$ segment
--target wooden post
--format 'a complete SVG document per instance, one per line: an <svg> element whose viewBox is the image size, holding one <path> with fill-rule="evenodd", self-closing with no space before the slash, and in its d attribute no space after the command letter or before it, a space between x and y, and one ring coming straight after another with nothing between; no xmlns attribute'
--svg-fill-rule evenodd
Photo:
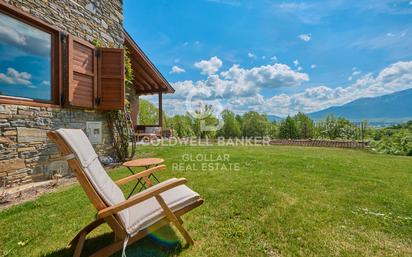
<svg viewBox="0 0 412 257"><path fill-rule="evenodd" d="M140 96L136 95L132 98L131 104L130 102L131 108L131 116L133 127L134 128L138 125L139 121L139 97Z"/></svg>
<svg viewBox="0 0 412 257"><path fill-rule="evenodd" d="M158 125L161 127L163 127L163 118L162 103L162 94L160 91L158 96L159 96L158 102L159 106L158 107L159 113L158 117L159 115L159 121Z"/></svg>

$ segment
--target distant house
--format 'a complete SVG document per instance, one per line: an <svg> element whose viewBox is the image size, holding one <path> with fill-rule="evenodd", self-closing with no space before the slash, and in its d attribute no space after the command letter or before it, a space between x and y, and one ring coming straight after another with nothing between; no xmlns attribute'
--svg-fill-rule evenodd
<svg viewBox="0 0 412 257"><path fill-rule="evenodd" d="M113 154L111 133L106 120L105 112L124 108L125 95L124 76L124 45L128 47L135 76L133 84L137 95L148 94L159 94L160 106L163 93L173 93L174 90L123 28L123 0L51 0L45 1L37 0L0 0L0 182L0 187L4 185L9 186L48 179L56 172L68 174L67 162L57 160L57 149L46 139L46 132L60 127L85 129L100 156L109 156ZM133 123L137 126L138 100L133 99ZM91 42L101 42L102 47L97 47ZM161 126L161 119L159 114L159 122Z"/></svg>

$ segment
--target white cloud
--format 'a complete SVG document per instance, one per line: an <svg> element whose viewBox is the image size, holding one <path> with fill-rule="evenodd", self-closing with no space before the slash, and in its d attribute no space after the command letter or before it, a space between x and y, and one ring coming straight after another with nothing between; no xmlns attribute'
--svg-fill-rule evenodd
<svg viewBox="0 0 412 257"><path fill-rule="evenodd" d="M203 60L195 63L194 66L197 68L201 69L202 73L202 74L209 75L215 74L220 68L223 64L223 63L216 55L209 60Z"/></svg>
<svg viewBox="0 0 412 257"><path fill-rule="evenodd" d="M311 40L311 34L301 34L297 37L301 40L307 42Z"/></svg>
<svg viewBox="0 0 412 257"><path fill-rule="evenodd" d="M268 97L264 97L261 92L263 88L273 88L297 86L309 80L309 75L293 70L285 64L277 64L260 66L249 69L242 68L238 65L233 65L230 69L217 74L211 74L206 80L177 82L173 84L176 90L175 94L166 96L165 106L172 113L186 113L185 107L181 103L185 100L189 93L196 95L200 98L214 100L219 99L236 112L240 113L251 110L282 116L296 113L300 111L308 113L330 107L344 104L362 97L374 97L412 88L412 61L408 62L398 62L388 66L375 75L369 73L362 76L359 69L355 68L351 71L359 77L348 86L342 86L334 88L324 85L309 88L294 94L281 94Z"/></svg>
<svg viewBox="0 0 412 257"><path fill-rule="evenodd" d="M6 73L0 73L0 82L11 85L19 85L32 86L32 82L30 81L31 77L31 74L26 72L20 72L16 70L13 68L8 68Z"/></svg>
<svg viewBox="0 0 412 257"><path fill-rule="evenodd" d="M349 5L352 9L363 13L367 13L375 15L380 14L403 15L410 15L412 12L411 8L402 8L393 4L395 2L401 3L402 1L409 2L410 0L405 1L401 0L396 1L392 0L383 0L375 1L371 0L367 1L356 1L352 0L342 1L287 1L271 1L272 5L270 11L275 15L284 18L288 18L293 21L299 20L297 21L309 24L316 24L323 23L324 20L339 14L340 12L348 10Z"/></svg>
<svg viewBox="0 0 412 257"><path fill-rule="evenodd" d="M42 56L50 56L51 39L51 35L41 30L37 29L9 16L5 15L0 12L0 43L4 43L11 46L15 47L26 53Z"/></svg>
<svg viewBox="0 0 412 257"><path fill-rule="evenodd" d="M172 85L176 90L175 94L165 96L165 104L170 100L172 101L166 106L170 113L186 113L181 103L186 100L189 96L196 96L196 98L207 100L220 99L226 101L230 104L243 102L246 103L245 108L252 103L252 99L258 97L260 102L256 106L257 109L264 101L263 97L259 97L259 93L264 88L270 88L291 87L298 86L309 80L309 75L293 70L288 66L284 64L277 64L260 66L249 69L242 68L238 65L234 65L229 69L219 73L209 74L205 80L191 81L191 80L172 83ZM175 106L171 103L180 103Z"/></svg>
<svg viewBox="0 0 412 257"><path fill-rule="evenodd" d="M277 63L272 65L267 65L256 67L249 69L245 69L241 68L237 65L233 65L229 70L221 73L222 77L226 79L226 80L230 80L239 84L252 84L252 86L272 88L298 86L305 82L309 80L309 76L304 73L300 73L293 70L288 66L284 64Z"/></svg>
<svg viewBox="0 0 412 257"><path fill-rule="evenodd" d="M248 55L248 57L252 59L256 59L258 57L256 55L250 52L246 55Z"/></svg>
<svg viewBox="0 0 412 257"><path fill-rule="evenodd" d="M255 96L262 88L274 88L298 86L310 79L307 74L298 72L293 70L288 66L284 64L273 64L246 69L242 68L238 65L234 65L228 70L224 71L219 74L211 74L204 80L200 80L195 82L191 81L183 81L172 83L176 90L176 94L170 95L170 98L185 98L190 93L197 95L201 95L204 98L222 97L227 98Z"/></svg>
<svg viewBox="0 0 412 257"><path fill-rule="evenodd" d="M299 61L297 59L293 61L294 66L297 67L299 66Z"/></svg>
<svg viewBox="0 0 412 257"><path fill-rule="evenodd" d="M282 3L277 6L280 9L287 11L293 11L298 10L307 9L307 5L304 3Z"/></svg>
<svg viewBox="0 0 412 257"><path fill-rule="evenodd" d="M174 65L171 70L170 73L173 74L177 74L184 73L185 71L185 69L178 67L180 66Z"/></svg>
<svg viewBox="0 0 412 257"><path fill-rule="evenodd" d="M332 88L325 86L320 86L307 89L303 92L291 95L287 95L283 94L274 96L267 100L261 109L270 110L270 114L285 115L297 113L298 111L311 112L334 106L342 105L362 97L375 97L407 89L412 87L412 61L410 62L397 62L383 69L375 76L369 73L361 77L348 87L342 87Z"/></svg>
<svg viewBox="0 0 412 257"><path fill-rule="evenodd" d="M278 60L277 56L273 56L269 59L275 62Z"/></svg>
<svg viewBox="0 0 412 257"><path fill-rule="evenodd" d="M352 67L352 72L350 76L348 77L348 81L350 81L354 78L355 78L361 74L362 72L355 67L353 69Z"/></svg>
<svg viewBox="0 0 412 257"><path fill-rule="evenodd" d="M6 26L0 26L0 35L3 41L10 43L16 44L18 45L25 46L27 43L26 37L22 34L20 33L16 30Z"/></svg>
<svg viewBox="0 0 412 257"><path fill-rule="evenodd" d="M45 80L41 82L41 85L46 86L50 86L50 84L51 86L50 81L47 81Z"/></svg>
<svg viewBox="0 0 412 257"><path fill-rule="evenodd" d="M374 36L366 35L360 35L355 39L351 41L348 45L349 46L361 49L386 49L390 48L397 49L410 49L412 44L412 36L405 37L409 31L406 29L402 31L383 33L381 33ZM412 13L412 7L411 10Z"/></svg>
<svg viewBox="0 0 412 257"><path fill-rule="evenodd" d="M409 2L409 5L412 5L412 0Z"/></svg>
<svg viewBox="0 0 412 257"><path fill-rule="evenodd" d="M237 7L241 5L241 2L234 0L208 0L206 1L211 2L221 4L233 6Z"/></svg>
<svg viewBox="0 0 412 257"><path fill-rule="evenodd" d="M316 64L312 64L310 67L312 68L310 69L316 69L317 67L317 65Z"/></svg>

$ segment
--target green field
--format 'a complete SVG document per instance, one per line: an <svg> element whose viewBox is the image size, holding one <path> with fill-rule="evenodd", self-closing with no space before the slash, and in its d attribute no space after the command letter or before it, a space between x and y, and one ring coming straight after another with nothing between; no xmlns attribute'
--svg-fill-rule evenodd
<svg viewBox="0 0 412 257"><path fill-rule="evenodd" d="M372 154L364 151L335 149L276 146L224 147L213 146L203 147L140 147L138 157L154 156L165 158L169 169L158 175L162 180L171 177L187 177L189 185L205 199L205 203L184 217L185 225L195 240L195 246L188 248L180 245L180 235L176 235L173 229L166 228L128 248L127 256L269 256L273 257L284 256L412 256L412 158L395 156ZM80 187L76 185L45 195L34 201L15 206L0 213L0 256L70 256L70 252L64 248L77 231L93 219L96 213ZM92 234L86 244L86 254L114 239L106 226ZM128 170L120 169L111 172L111 176L118 178L128 175Z"/></svg>

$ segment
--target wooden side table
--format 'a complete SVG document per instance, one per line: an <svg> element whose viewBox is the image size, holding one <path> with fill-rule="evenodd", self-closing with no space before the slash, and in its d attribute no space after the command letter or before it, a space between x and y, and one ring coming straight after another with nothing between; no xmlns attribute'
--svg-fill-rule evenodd
<svg viewBox="0 0 412 257"><path fill-rule="evenodd" d="M140 159L139 159L128 161L122 164L124 166L134 175L136 172L132 169L134 168L143 167L146 169L148 169L152 167L157 166L164 163L164 159L158 158L142 158ZM132 190L127 198L128 199L134 192L139 184L141 185L141 188L139 189L139 193L141 190L146 188L146 184L142 178L139 178L136 184ZM156 181L158 183L160 182L154 174L150 174L148 178L153 177Z"/></svg>

